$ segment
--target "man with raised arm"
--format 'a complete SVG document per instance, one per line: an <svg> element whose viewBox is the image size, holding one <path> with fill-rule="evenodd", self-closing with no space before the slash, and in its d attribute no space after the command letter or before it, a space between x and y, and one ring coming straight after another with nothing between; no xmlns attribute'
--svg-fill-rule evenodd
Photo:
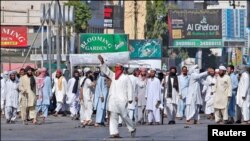
<svg viewBox="0 0 250 141"><path fill-rule="evenodd" d="M132 101L133 97L132 96L133 89L132 88L132 84L130 80L127 76L123 74L123 67L120 63L115 66L115 73L111 71L105 63L103 57L100 55L98 55L98 59L100 60L101 66L101 71L105 74L106 74L108 78L110 78L112 81L109 92L108 103L108 109L110 112L109 130L112 138L120 138L118 128L118 120L120 115L121 117L126 124L132 137L134 137L136 132L136 130L134 122L129 118L127 108L128 104L133 102Z"/></svg>

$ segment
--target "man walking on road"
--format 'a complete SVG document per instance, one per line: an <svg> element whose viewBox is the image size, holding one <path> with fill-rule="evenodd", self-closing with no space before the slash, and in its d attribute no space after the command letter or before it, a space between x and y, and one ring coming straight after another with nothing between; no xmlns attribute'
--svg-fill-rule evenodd
<svg viewBox="0 0 250 141"><path fill-rule="evenodd" d="M230 77L227 75L226 74L226 70L227 70L224 66L220 66L219 69L219 77L217 77L217 80L214 88L215 88L214 104L215 112L215 122L217 123L222 123L221 114L224 121L224 124L227 124L228 122L228 107L230 99L232 95L232 86Z"/></svg>
<svg viewBox="0 0 250 141"><path fill-rule="evenodd" d="M129 118L127 109L128 103L132 103L132 93L133 91L131 82L129 78L123 74L123 69L122 65L118 64L116 65L115 69L115 73L110 70L106 64L104 64L104 60L102 56L99 55L98 58L100 60L101 66L101 71L109 77L112 81L109 92L108 107L109 112L110 110L110 119L109 128L111 136L111 138L120 138L120 137L118 129L118 119L120 115L121 117L126 124L130 132L132 137L134 137L135 136L136 130L134 122Z"/></svg>

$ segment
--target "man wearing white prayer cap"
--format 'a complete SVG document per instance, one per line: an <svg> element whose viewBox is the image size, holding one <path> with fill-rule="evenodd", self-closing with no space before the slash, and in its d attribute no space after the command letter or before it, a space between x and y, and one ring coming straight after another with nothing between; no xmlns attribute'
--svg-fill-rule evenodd
<svg viewBox="0 0 250 141"><path fill-rule="evenodd" d="M2 74L1 85L1 113L4 114L5 110L4 111L5 107L5 100L4 99L6 91L5 89L5 85L8 79L8 71L4 71Z"/></svg>
<svg viewBox="0 0 250 141"><path fill-rule="evenodd" d="M225 66L220 66L219 69L219 75L217 78L216 83L214 89L215 94L214 97L214 107L215 113L214 111L215 117L215 122L218 123L222 123L227 124L228 122L228 104L232 95L232 88L231 79L226 73L227 70ZM221 114L219 113L222 113L222 117L221 119Z"/></svg>
<svg viewBox="0 0 250 141"><path fill-rule="evenodd" d="M159 125L160 123L160 113L161 95L161 83L159 79L155 77L156 70L152 69L150 71L150 77L147 81L146 90L146 96L145 94L146 100L146 109L148 112L148 124L151 125L152 125L154 121L156 125Z"/></svg>
<svg viewBox="0 0 250 141"><path fill-rule="evenodd" d="M90 69L89 67L85 67L83 71L85 73L86 73L91 70Z"/></svg>
<svg viewBox="0 0 250 141"><path fill-rule="evenodd" d="M5 98L4 96L5 104L5 111L6 123L14 123L16 119L17 115L17 110L19 106L19 101L18 84L19 86L18 81L16 77L16 71L10 71L9 73L9 77L7 81L6 80L5 89Z"/></svg>

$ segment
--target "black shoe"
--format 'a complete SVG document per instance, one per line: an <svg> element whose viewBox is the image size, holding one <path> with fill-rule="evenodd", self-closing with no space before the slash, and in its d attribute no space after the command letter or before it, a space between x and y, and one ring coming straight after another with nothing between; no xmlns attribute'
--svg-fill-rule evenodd
<svg viewBox="0 0 250 141"><path fill-rule="evenodd" d="M226 123L231 124L235 123L234 122L234 119L233 118L229 118L228 122Z"/></svg>
<svg viewBox="0 0 250 141"><path fill-rule="evenodd" d="M241 124L241 122L242 121L238 120L234 123Z"/></svg>
<svg viewBox="0 0 250 141"><path fill-rule="evenodd" d="M15 124L15 121L10 120L10 124Z"/></svg>
<svg viewBox="0 0 250 141"><path fill-rule="evenodd" d="M23 123L24 125L28 125L28 121L26 120L24 120Z"/></svg>
<svg viewBox="0 0 250 141"><path fill-rule="evenodd" d="M224 124L231 124L226 120L225 119Z"/></svg>
<svg viewBox="0 0 250 141"><path fill-rule="evenodd" d="M7 119L6 122L8 125L11 121Z"/></svg>
<svg viewBox="0 0 250 141"><path fill-rule="evenodd" d="M133 129L135 130L131 132L131 137L134 138L136 134L136 129Z"/></svg>
<svg viewBox="0 0 250 141"><path fill-rule="evenodd" d="M118 127L122 127L122 124L118 124Z"/></svg>
<svg viewBox="0 0 250 141"><path fill-rule="evenodd" d="M169 123L169 125L174 124L175 124L175 121L169 121L168 125Z"/></svg>
<svg viewBox="0 0 250 141"><path fill-rule="evenodd" d="M65 117L67 116L67 113L65 112L63 112L62 116Z"/></svg>
<svg viewBox="0 0 250 141"><path fill-rule="evenodd" d="M160 125L160 123L158 122L156 122L155 125Z"/></svg>

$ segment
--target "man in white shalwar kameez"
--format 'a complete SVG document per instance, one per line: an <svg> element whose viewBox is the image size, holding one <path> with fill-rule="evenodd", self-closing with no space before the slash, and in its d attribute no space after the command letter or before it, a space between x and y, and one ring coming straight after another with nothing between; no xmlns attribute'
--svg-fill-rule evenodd
<svg viewBox="0 0 250 141"><path fill-rule="evenodd" d="M77 115L80 108L79 97L80 88L79 79L79 72L76 70L75 70L72 78L68 81L67 90L67 98L66 103L69 104L69 108L71 115L70 115L73 120L76 120L77 119Z"/></svg>
<svg viewBox="0 0 250 141"><path fill-rule="evenodd" d="M232 86L231 79L226 73L226 67L222 66L220 66L219 69L219 75L217 78L216 83L214 89L215 93L214 98L214 105L213 103L214 108L215 122L218 123L222 123L222 120L224 120L224 124L227 124L228 122L228 107L230 100L230 99L232 95Z"/></svg>
<svg viewBox="0 0 250 141"><path fill-rule="evenodd" d="M204 87L203 88L202 93L205 93L205 113L208 117L206 118L210 119L213 119L214 117L214 109L213 105L214 101L214 88L216 81L215 73L215 69L211 68L209 74L209 75L206 79L204 83Z"/></svg>
<svg viewBox="0 0 250 141"><path fill-rule="evenodd" d="M63 75L62 77L62 72L61 70L57 70L56 73L56 75L54 79L54 85L52 91L52 93L55 93L56 100L57 102L54 116L57 116L60 110L65 110L65 98L67 90L67 82Z"/></svg>
<svg viewBox="0 0 250 141"><path fill-rule="evenodd" d="M129 102L131 104L133 99L132 95L133 89L132 84L129 78L123 74L123 69L122 65L116 65L115 69L115 73L110 70L106 64L104 64L104 59L99 54L98 59L100 60L101 64L101 71L108 77L112 80L112 82L109 90L108 105L108 109L110 112L110 120L109 127L112 138L119 138L118 123L119 116L121 116L123 120L126 124L132 137L134 137L136 132L136 130L134 122L129 118L128 113L127 107Z"/></svg>
<svg viewBox="0 0 250 141"><path fill-rule="evenodd" d="M89 72L86 72L86 76L81 85L80 97L81 107L80 109L82 114L83 114L80 120L80 122L84 125L82 126L88 125L90 125L89 126L93 124L92 121L93 106L94 94L95 82L92 81L94 81L94 77L91 71L87 71Z"/></svg>
<svg viewBox="0 0 250 141"><path fill-rule="evenodd" d="M182 69L182 74L178 76L179 86L180 90L180 94L178 95L180 95L179 100L177 106L177 112L176 117L180 119L181 121L185 114L186 100L186 98L188 93L188 89L189 85L190 77L188 74L188 70L186 66L183 66Z"/></svg>
<svg viewBox="0 0 250 141"><path fill-rule="evenodd" d="M5 72L0 75L2 75L1 84L1 114L4 114L5 110L5 103L6 103L4 98L6 94L5 85L8 79L8 73L6 70Z"/></svg>
<svg viewBox="0 0 250 141"><path fill-rule="evenodd" d="M133 99L132 101L134 101L130 104L128 104L128 108L129 114L130 119L134 121L136 124L137 120L137 106L136 97L138 97L137 91L137 87L136 82L137 84L138 79L134 74L134 69L131 68L129 69L128 70L129 75L128 76L132 84L133 90L133 94L132 92L133 96L132 95Z"/></svg>
<svg viewBox="0 0 250 141"><path fill-rule="evenodd" d="M136 84L137 86L137 91L138 97L135 99L137 99L138 107L138 121L141 125L142 124L146 121L145 116L146 100L145 96L146 92L147 79L146 76L146 69L141 69L141 71L140 75Z"/></svg>
<svg viewBox="0 0 250 141"><path fill-rule="evenodd" d="M148 112L148 123L149 125L153 125L153 120L157 126L158 125L160 124L160 109L159 107L161 103L161 83L159 79L155 77L156 70L151 70L150 73L150 77L147 81L146 92L146 101L147 99L146 105L146 109Z"/></svg>
<svg viewBox="0 0 250 141"><path fill-rule="evenodd" d="M17 118L17 109L19 106L19 94L18 90L19 84L16 76L16 72L15 71L11 71L9 74L9 78L6 83L5 86L6 93L5 94L4 100L6 101L5 110L6 123L15 123L15 119Z"/></svg>
<svg viewBox="0 0 250 141"><path fill-rule="evenodd" d="M236 99L236 103L241 109L242 117L245 125L246 124L250 124L250 79L249 72L247 70L247 66L245 66L241 65L239 68L239 72L241 76L240 79L237 94Z"/></svg>
<svg viewBox="0 0 250 141"><path fill-rule="evenodd" d="M177 111L177 106L180 95L179 94L179 85L178 78L176 74L177 72L176 67L171 67L170 70L170 75L165 79L166 81L166 87L167 87L165 96L166 96L167 109L167 113L169 122L168 124L175 124L176 113Z"/></svg>
<svg viewBox="0 0 250 141"><path fill-rule="evenodd" d="M186 107L185 111L187 124L192 124L190 120L194 119L194 124L197 124L199 119L199 109L203 102L201 95L200 80L201 78L206 76L208 75L208 71L201 73L200 72L198 65L196 65L189 69L190 77L189 87L188 92L189 92L186 99Z"/></svg>

